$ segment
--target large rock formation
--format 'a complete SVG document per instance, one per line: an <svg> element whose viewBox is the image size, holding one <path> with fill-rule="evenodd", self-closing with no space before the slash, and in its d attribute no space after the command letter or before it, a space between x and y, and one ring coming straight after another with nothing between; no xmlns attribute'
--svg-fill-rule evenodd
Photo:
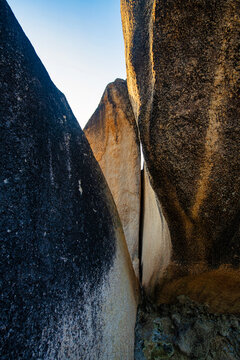
<svg viewBox="0 0 240 360"><path fill-rule="evenodd" d="M151 186L147 169L145 164L144 168L143 181L143 189L142 228L142 254L141 258L142 272L142 284L146 293L152 297L156 288L156 284L160 282L169 263L171 256L171 240L169 230L160 205L156 197L156 195Z"/></svg>
<svg viewBox="0 0 240 360"><path fill-rule="evenodd" d="M0 155L1 178L0 183L1 199L0 216L1 259L1 334L0 347L1 359L133 359L134 326L137 302L136 281L118 215L108 187L86 139L71 111L64 97L54 85L15 18L5 0L0 0L0 136L1 140Z"/></svg>
<svg viewBox="0 0 240 360"><path fill-rule="evenodd" d="M128 247L135 271L138 276L139 269L139 255L138 251L139 235L140 199L140 150L137 127L132 108L129 99L126 81L119 79L108 85L97 109L90 119L85 128L84 131L93 151L95 157L99 163L111 191L117 207L122 224Z"/></svg>
<svg viewBox="0 0 240 360"><path fill-rule="evenodd" d="M172 0L165 1L155 0L121 0L121 6L126 55L128 88L136 118L138 122L145 160L151 177L153 187L161 204L169 226L173 248L171 262L168 267L167 278L171 279L189 275L194 276L203 273L208 280L208 290L202 281L201 289L190 286L186 278L176 286L172 282L171 293L183 292L187 289L198 298L198 291L207 303L211 287L216 297L224 290L217 279L225 280L223 302L226 310L231 311L232 306L240 312L240 302L233 304L235 295L233 289L236 284L240 285L240 275L238 270L240 262L240 127L239 118L240 114L239 79L240 73L239 62L240 28L239 18L240 12L240 3L234 0L198 1ZM161 295L163 300L164 294L163 288Z"/></svg>

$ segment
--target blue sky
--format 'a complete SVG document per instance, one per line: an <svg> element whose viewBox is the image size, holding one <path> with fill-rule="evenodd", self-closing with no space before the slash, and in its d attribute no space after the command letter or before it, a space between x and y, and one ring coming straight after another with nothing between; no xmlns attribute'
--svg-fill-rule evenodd
<svg viewBox="0 0 240 360"><path fill-rule="evenodd" d="M97 107L106 85L118 77L126 79L123 40L120 13L120 0L7 0L25 32L45 66L55 84L66 96L71 107L81 126L83 127Z"/></svg>

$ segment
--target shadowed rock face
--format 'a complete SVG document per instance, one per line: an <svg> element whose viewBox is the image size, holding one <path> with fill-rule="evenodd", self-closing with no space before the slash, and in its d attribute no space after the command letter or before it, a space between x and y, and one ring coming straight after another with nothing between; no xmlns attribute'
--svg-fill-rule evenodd
<svg viewBox="0 0 240 360"><path fill-rule="evenodd" d="M135 278L120 222L111 194L87 141L64 97L54 85L5 1L0 0L0 136L1 140L0 155L0 181L1 203L0 211L1 265L1 334L0 347L1 359L120 359L133 359L134 327L137 301Z"/></svg>
<svg viewBox="0 0 240 360"><path fill-rule="evenodd" d="M139 126L144 155L152 181L152 185L162 205L170 230L173 248L172 261L167 272L167 278L175 278L190 274L194 275L220 268L224 277L226 266L231 266L235 269L239 268L240 256L240 234L239 230L240 218L240 135L239 114L240 110L239 83L240 74L239 61L240 31L239 17L240 13L240 3L233 0L197 1L170 0L166 1L154 0L122 0L121 5L123 28L125 42L128 84L129 94ZM217 293L222 290L213 277L213 282ZM229 286L240 279L237 269L233 283L229 280Z"/></svg>
<svg viewBox="0 0 240 360"><path fill-rule="evenodd" d="M141 259L142 267L142 284L146 293L152 297L157 285L164 275L164 272L169 264L171 257L172 248L170 235L168 227L160 205L156 197L156 195L151 186L146 165L144 165L143 186L143 207L142 212L143 216L142 233L142 255Z"/></svg>
<svg viewBox="0 0 240 360"><path fill-rule="evenodd" d="M99 163L106 179L115 201L122 224L128 247L135 271L138 277L139 269L139 256L138 252L139 232L140 202L140 173L141 169L140 158L140 149L136 122L129 99L126 81L119 79L108 85L97 109L85 127L84 131L92 149L95 157Z"/></svg>

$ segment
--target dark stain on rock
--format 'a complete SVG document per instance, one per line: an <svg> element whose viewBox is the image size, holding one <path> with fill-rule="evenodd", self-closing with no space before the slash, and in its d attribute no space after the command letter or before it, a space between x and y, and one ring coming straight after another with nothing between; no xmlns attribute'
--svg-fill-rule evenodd
<svg viewBox="0 0 240 360"><path fill-rule="evenodd" d="M86 304L91 303L92 308L90 318L96 341L100 341L101 331L97 322L98 307L100 294L92 304L91 295L99 290L113 264L116 248L116 237L115 230L119 225L119 220L106 183L87 141L63 95L54 85L34 50L15 18L5 0L0 0L0 135L1 139L0 158L1 171L0 180L1 202L0 213L1 243L1 292L2 296L1 337L1 359L58 358L61 346L65 346L71 356L71 344L62 344L64 333L59 339L55 338L64 317L72 314L73 324L68 324L65 330L71 332L75 325L77 335L70 333L75 342L74 357L82 356L87 359L85 345L80 343L78 336L81 331L86 334L89 330L84 314Z"/></svg>

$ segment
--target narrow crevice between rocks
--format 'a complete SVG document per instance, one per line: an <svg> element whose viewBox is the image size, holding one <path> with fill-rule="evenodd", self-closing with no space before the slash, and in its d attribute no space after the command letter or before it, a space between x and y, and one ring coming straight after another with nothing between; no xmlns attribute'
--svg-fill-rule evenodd
<svg viewBox="0 0 240 360"><path fill-rule="evenodd" d="M143 217L144 199L144 172L142 168L141 170L141 180L140 178L141 184L140 203L140 212L139 219L140 217L139 230L139 270L139 279L141 287L142 287L142 270L143 272L142 265L142 250L143 232Z"/></svg>

